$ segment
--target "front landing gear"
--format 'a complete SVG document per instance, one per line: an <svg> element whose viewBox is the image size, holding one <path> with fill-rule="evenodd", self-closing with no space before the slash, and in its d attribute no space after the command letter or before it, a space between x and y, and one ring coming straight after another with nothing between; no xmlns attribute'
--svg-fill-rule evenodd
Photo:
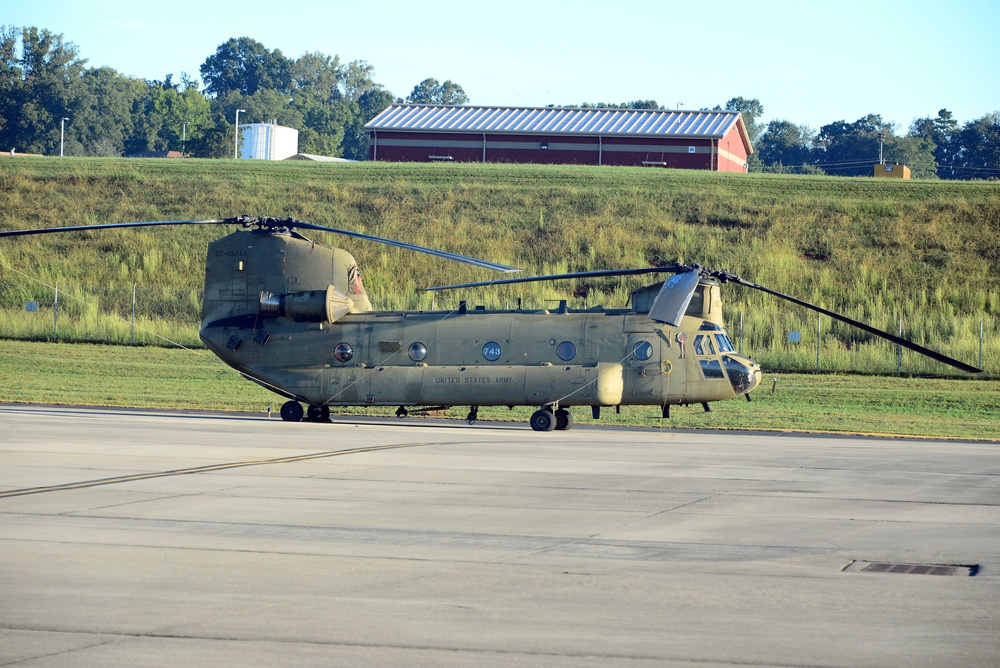
<svg viewBox="0 0 1000 668"><path fill-rule="evenodd" d="M552 411L548 407L544 407L532 413L529 422L533 430L537 431L546 432L554 430L556 426L556 420Z"/></svg>

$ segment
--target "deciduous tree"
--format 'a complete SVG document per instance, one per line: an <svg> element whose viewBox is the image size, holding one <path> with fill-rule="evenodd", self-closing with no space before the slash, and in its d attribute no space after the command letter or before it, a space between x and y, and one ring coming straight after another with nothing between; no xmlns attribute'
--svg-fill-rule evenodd
<svg viewBox="0 0 1000 668"><path fill-rule="evenodd" d="M797 125L787 120L772 120L758 137L755 149L765 169L772 168L778 166L798 168L810 161L811 144L815 134L809 127Z"/></svg>
<svg viewBox="0 0 1000 668"><path fill-rule="evenodd" d="M80 59L76 45L64 41L63 36L33 27L20 29L6 27L0 40L0 56L3 60L0 83L5 93L1 103L3 126L0 130L0 145L16 147L19 151L58 154L60 143L60 122L63 117L73 117L86 60ZM76 126L69 125L65 143L68 154L83 154L83 145L76 134Z"/></svg>
<svg viewBox="0 0 1000 668"><path fill-rule="evenodd" d="M994 112L965 124L957 136L958 149L954 168L957 176L964 178L1000 178L1000 112Z"/></svg>
<svg viewBox="0 0 1000 668"><path fill-rule="evenodd" d="M292 81L292 63L277 49L270 51L262 43L248 37L230 39L218 47L215 53L207 58L200 69L205 86L205 90L210 96L217 97L232 91L236 91L245 96L250 96L261 90L277 90L283 92L290 92Z"/></svg>
<svg viewBox="0 0 1000 668"><path fill-rule="evenodd" d="M407 101L412 103L421 104L460 105L468 103L468 96L460 85L449 80L441 83L435 78L429 78L418 83L408 97Z"/></svg>
<svg viewBox="0 0 1000 668"><path fill-rule="evenodd" d="M954 166L959 148L956 142L958 133L958 124L949 110L940 109L936 118L925 118L917 119L911 124L909 136L922 138L934 143L934 157L938 165L939 173L947 179L952 171L950 167Z"/></svg>

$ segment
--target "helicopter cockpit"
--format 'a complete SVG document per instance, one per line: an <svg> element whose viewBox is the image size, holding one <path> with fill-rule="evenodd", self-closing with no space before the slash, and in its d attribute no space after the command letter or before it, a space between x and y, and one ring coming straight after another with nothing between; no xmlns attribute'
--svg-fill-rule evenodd
<svg viewBox="0 0 1000 668"><path fill-rule="evenodd" d="M704 381L728 381L735 396L746 394L760 383L759 365L736 352L736 348L726 332L722 311L721 289L719 281L710 277L702 277L693 293L684 313L685 317L696 318L702 321L693 337L683 336L685 344L690 338L690 350L698 364ZM636 312L648 314L664 283L659 282L632 292L632 303Z"/></svg>

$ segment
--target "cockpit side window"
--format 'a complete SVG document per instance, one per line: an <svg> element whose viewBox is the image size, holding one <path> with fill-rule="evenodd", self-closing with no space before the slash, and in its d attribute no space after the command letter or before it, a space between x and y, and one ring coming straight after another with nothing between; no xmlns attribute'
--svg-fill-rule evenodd
<svg viewBox="0 0 1000 668"><path fill-rule="evenodd" d="M735 352L735 349L729 337L724 334L716 334L715 337L718 347L718 348L721 353L730 352Z"/></svg>
<svg viewBox="0 0 1000 668"><path fill-rule="evenodd" d="M716 356L716 351L713 344L712 335L699 335L694 338L693 347L697 356Z"/></svg>

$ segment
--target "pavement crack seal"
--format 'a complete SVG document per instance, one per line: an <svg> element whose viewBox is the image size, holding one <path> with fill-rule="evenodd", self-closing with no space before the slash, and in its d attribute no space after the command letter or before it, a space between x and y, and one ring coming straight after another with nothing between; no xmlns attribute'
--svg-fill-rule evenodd
<svg viewBox="0 0 1000 668"><path fill-rule="evenodd" d="M252 460L188 468L128 475L47 486L11 490L0 492L0 499L50 492L72 490L165 477L211 472L253 466L288 463L385 450L419 447L433 445L445 445L441 442L427 442L425 443L410 443L374 446L322 452L260 460Z"/></svg>

